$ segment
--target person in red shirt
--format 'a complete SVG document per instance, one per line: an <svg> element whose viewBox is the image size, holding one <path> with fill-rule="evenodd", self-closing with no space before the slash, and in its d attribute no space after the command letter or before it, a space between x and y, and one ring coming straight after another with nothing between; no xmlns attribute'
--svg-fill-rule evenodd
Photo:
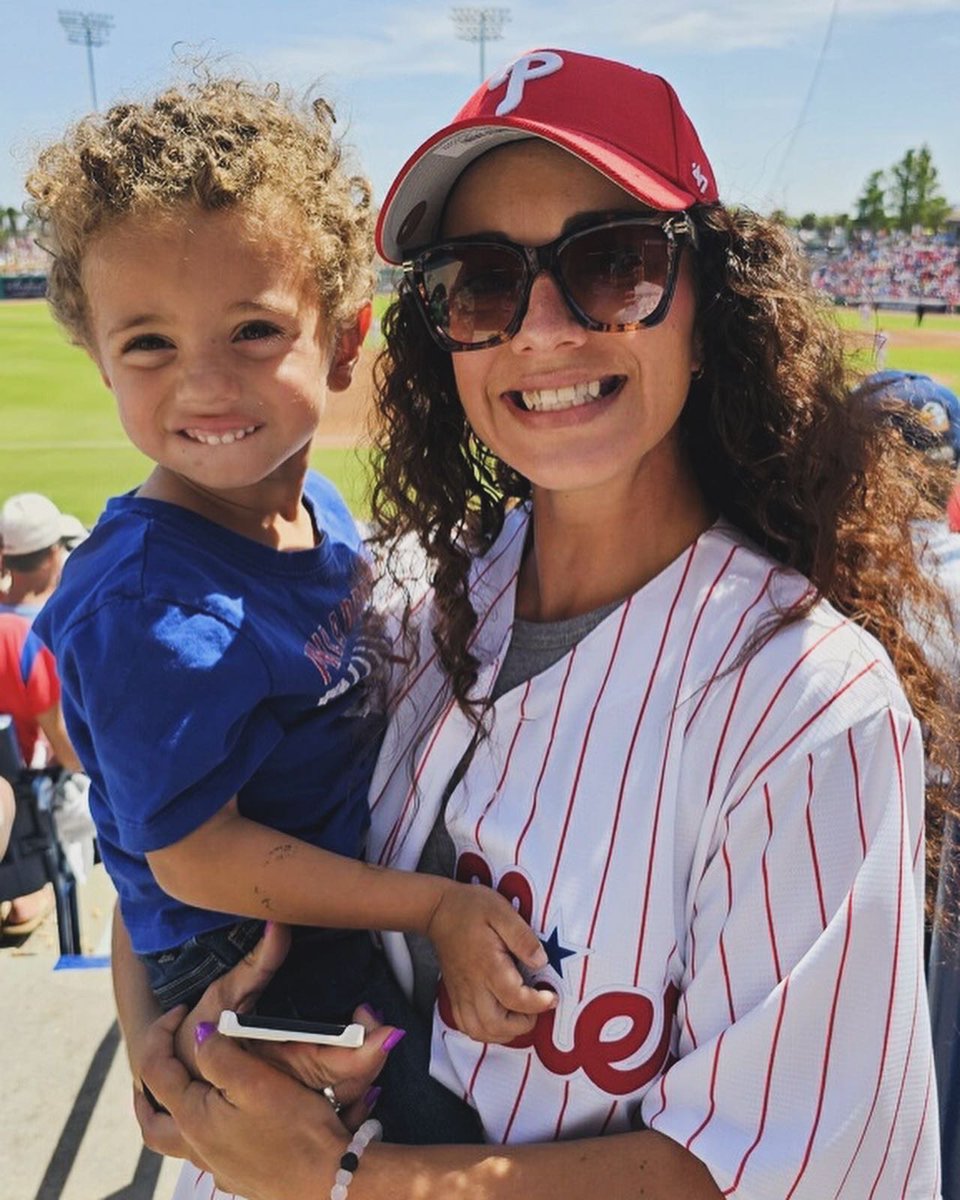
<svg viewBox="0 0 960 1200"><path fill-rule="evenodd" d="M60 704L60 687L54 657L33 632L27 619L16 614L0 613L0 712L12 717L22 757L26 765L45 765L52 760L72 771L83 770L65 731ZM46 761L37 764L38 744L42 747L40 754Z"/></svg>
<svg viewBox="0 0 960 1200"><path fill-rule="evenodd" d="M0 713L11 716L23 760L28 765L33 764L38 754L48 761L55 761L73 772L83 770L65 730L60 703L60 686L54 658L33 632L28 618L9 613L0 613ZM15 899L1 916L4 934L18 936L32 932L52 907L52 897L48 885L37 892Z"/></svg>

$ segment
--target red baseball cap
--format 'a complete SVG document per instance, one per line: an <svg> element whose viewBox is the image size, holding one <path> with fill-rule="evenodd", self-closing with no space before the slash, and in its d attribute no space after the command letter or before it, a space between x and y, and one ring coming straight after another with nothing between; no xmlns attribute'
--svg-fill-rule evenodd
<svg viewBox="0 0 960 1200"><path fill-rule="evenodd" d="M378 252L387 262L402 263L412 249L434 241L447 197L458 177L475 159L498 145L531 137L542 138L567 150L658 211L679 211L696 204L717 202L718 196L714 175L695 130L669 83L659 76L619 62L564 50L544 49L527 52L481 86L449 124L422 144L401 169L381 207L376 234Z"/></svg>

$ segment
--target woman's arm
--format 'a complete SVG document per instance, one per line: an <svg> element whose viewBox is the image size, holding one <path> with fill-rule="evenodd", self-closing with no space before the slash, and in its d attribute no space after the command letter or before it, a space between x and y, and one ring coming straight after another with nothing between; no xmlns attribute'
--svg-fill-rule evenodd
<svg viewBox="0 0 960 1200"><path fill-rule="evenodd" d="M145 969L133 951L118 905L114 909L112 929L111 968L115 1002L135 1087L140 1088L139 1063L146 1034L152 1024L161 1014L149 986Z"/></svg>
<svg viewBox="0 0 960 1200"><path fill-rule="evenodd" d="M199 1045L196 1058L206 1080L192 1080L172 1051L178 1017L169 1013L148 1033L144 1063L145 1079L190 1142L190 1158L208 1164L221 1188L257 1200L311 1200L328 1195L348 1139L325 1100L215 1034ZM649 1131L579 1141L521 1146L458 1146L412 1147L374 1144L368 1148L350 1188L350 1200L419 1200L437 1195L452 1200L553 1200L560 1196L582 1200L602 1190L610 1196L644 1195L645 1200L717 1200L721 1195L703 1164L671 1139ZM140 1109L147 1144L162 1151L169 1143L169 1120Z"/></svg>

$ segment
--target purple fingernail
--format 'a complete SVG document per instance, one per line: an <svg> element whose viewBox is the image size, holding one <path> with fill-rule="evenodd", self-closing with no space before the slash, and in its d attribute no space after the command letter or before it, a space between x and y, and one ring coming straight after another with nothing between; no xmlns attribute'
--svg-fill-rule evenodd
<svg viewBox="0 0 960 1200"><path fill-rule="evenodd" d="M373 1008L368 1002L362 1002L358 1007L374 1020L382 1020L382 1015L378 1014L377 1010Z"/></svg>
<svg viewBox="0 0 960 1200"><path fill-rule="evenodd" d="M395 1028L388 1036L383 1043L382 1050L384 1054L388 1053L405 1037L407 1032L405 1029Z"/></svg>
<svg viewBox="0 0 960 1200"><path fill-rule="evenodd" d="M195 1041L198 1046L203 1044L216 1030L216 1024L209 1022L200 1022L195 1029Z"/></svg>
<svg viewBox="0 0 960 1200"><path fill-rule="evenodd" d="M364 1104L368 1113L373 1110L381 1094L382 1090L379 1086L372 1086L365 1095L363 1099Z"/></svg>

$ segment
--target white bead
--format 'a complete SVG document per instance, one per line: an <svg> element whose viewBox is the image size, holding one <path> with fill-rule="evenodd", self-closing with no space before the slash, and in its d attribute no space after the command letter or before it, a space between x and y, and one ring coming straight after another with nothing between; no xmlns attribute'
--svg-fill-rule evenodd
<svg viewBox="0 0 960 1200"><path fill-rule="evenodd" d="M347 1187L341 1184L335 1184L331 1189L330 1196L330 1200L347 1200L348 1192Z"/></svg>
<svg viewBox="0 0 960 1200"><path fill-rule="evenodd" d="M348 1187L352 1180L353 1176L353 1172L341 1168L337 1170L335 1178L335 1183L343 1186Z"/></svg>

